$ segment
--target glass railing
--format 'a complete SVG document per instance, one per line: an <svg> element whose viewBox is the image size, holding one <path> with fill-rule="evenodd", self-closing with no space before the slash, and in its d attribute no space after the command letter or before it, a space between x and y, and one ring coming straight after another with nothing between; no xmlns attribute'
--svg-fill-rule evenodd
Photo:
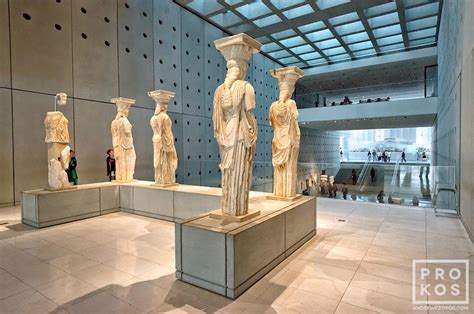
<svg viewBox="0 0 474 314"><path fill-rule="evenodd" d="M424 164L408 164L397 162L389 164L371 161L364 163L298 163L297 193L320 197L340 199L350 201L356 201L436 208L457 212L457 193L455 167L432 166L428 163ZM252 190L256 191L273 192L273 168L271 162L254 161Z"/></svg>
<svg viewBox="0 0 474 314"><path fill-rule="evenodd" d="M298 108L329 107L343 105L355 105L361 103L374 103L399 100L422 98L437 97L437 89L432 86L437 86L437 79L432 80L418 80L396 83L341 89L311 93L297 93L295 97ZM434 88L427 89L426 86L430 86ZM427 91L432 91L428 95Z"/></svg>

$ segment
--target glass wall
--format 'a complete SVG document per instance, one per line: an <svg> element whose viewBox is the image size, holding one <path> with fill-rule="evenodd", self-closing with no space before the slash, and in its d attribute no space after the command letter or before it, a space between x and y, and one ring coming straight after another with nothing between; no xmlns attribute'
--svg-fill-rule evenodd
<svg viewBox="0 0 474 314"><path fill-rule="evenodd" d="M340 142L344 152L344 161L366 161L369 157L369 153L372 161L386 161L395 162L401 159L402 152L405 152L405 157L406 161L418 162L430 160L432 136L432 127L420 127L416 128L373 129L367 130L340 131ZM384 152L389 155L389 160L380 160L379 157Z"/></svg>

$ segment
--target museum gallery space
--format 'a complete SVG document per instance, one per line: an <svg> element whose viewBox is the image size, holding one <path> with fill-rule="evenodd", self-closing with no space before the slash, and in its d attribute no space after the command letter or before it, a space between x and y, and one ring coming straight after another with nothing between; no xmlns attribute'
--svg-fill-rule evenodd
<svg viewBox="0 0 474 314"><path fill-rule="evenodd" d="M474 2L465 0L67 0L0 0L0 313L430 313L439 311L472 313L474 281L473 127L474 109Z"/></svg>

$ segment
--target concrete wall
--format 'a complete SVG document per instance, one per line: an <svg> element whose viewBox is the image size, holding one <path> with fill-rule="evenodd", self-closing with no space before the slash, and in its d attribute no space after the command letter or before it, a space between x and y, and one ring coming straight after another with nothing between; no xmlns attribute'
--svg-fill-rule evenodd
<svg viewBox="0 0 474 314"><path fill-rule="evenodd" d="M122 96L136 99L137 103L131 108L130 115L137 154L136 179L153 180L151 130L149 122L154 110L154 102L145 94L152 89L166 89L177 92L177 96L169 107L179 159L178 182L200 185L218 186L220 181L218 148L213 137L211 116L214 89L224 80L225 61L214 47L213 41L226 35L220 30L198 18L170 1L108 0L47 0L39 1L17 0L0 0L0 147L0 206L20 201L20 191L47 186L47 155L44 137L43 121L46 112L53 110L53 94L66 91L70 98L63 110L70 122L69 127L72 148L77 151L79 183L107 181L105 166L106 150L111 147L110 123L115 116L116 108L110 101L111 97ZM272 190L271 141L274 132L268 124L268 107L277 95L277 81L268 74L269 70L281 66L258 54L253 56L247 77L256 90L257 106L255 112L259 125L256 161L254 169L254 190Z"/></svg>
<svg viewBox="0 0 474 314"><path fill-rule="evenodd" d="M474 233L474 211L473 200L474 182L472 175L474 168L474 161L472 157L474 153L474 126L472 122L474 115L473 101L474 97L473 63L474 25L473 19L474 13L474 2L469 0L460 0L456 1L444 1L441 20L438 47L438 74L439 80L438 113L435 128L434 141L436 154L434 159L437 166L455 166L462 220L469 232Z"/></svg>

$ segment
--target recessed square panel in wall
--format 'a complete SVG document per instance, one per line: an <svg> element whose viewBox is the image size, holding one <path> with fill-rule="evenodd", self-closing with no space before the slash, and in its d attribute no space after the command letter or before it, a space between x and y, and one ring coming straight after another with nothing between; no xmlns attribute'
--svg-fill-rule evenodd
<svg viewBox="0 0 474 314"><path fill-rule="evenodd" d="M204 102L205 98L204 74L204 21L190 12L182 10L181 23L181 56L182 66L181 70L182 80L182 100L183 112L194 115L201 116L205 116L205 106Z"/></svg>
<svg viewBox="0 0 474 314"><path fill-rule="evenodd" d="M118 96L118 68L117 45L117 2L111 1L81 0L83 1L73 1L72 15L73 33L73 61L74 89L75 97L93 100L110 101L110 99Z"/></svg>
<svg viewBox="0 0 474 314"><path fill-rule="evenodd" d="M205 118L205 160L220 160L219 149L218 143L214 137L214 132L212 119L210 118Z"/></svg>
<svg viewBox="0 0 474 314"><path fill-rule="evenodd" d="M219 166L220 161L210 161L208 160L204 162L204 182L203 182L201 177L201 184L207 186L215 187L219 187L221 183L221 174Z"/></svg>
<svg viewBox="0 0 474 314"><path fill-rule="evenodd" d="M45 140L44 121L47 111L54 111L54 96L35 93L18 91L13 91L13 114L14 156L15 194L15 199L19 200L21 191L48 187L47 176L48 172L47 147ZM72 99L69 99L66 105L59 107L69 122L69 127L70 147L74 149L74 112ZM80 165L80 152L77 157Z"/></svg>
<svg viewBox="0 0 474 314"><path fill-rule="evenodd" d="M118 45L119 63L119 90L120 96L136 99L136 106L141 107L154 108L154 101L146 94L150 91L155 89L154 79L153 42L153 16L152 1L126 0L118 0L118 35L119 41Z"/></svg>
<svg viewBox="0 0 474 314"><path fill-rule="evenodd" d="M186 160L196 160L200 161L205 160L205 128L206 119L202 117L193 116L187 115L183 115L183 158Z"/></svg>
<svg viewBox="0 0 474 314"><path fill-rule="evenodd" d="M204 53L204 70L205 90L205 115L208 117L212 117L214 92L219 85L223 83L225 76L226 68L226 64L225 60L219 51L215 47L214 42L215 40L226 36L223 32L212 25L205 22L204 34L205 32Z"/></svg>
<svg viewBox="0 0 474 314"><path fill-rule="evenodd" d="M154 114L154 110L141 108L134 108L132 107L129 114L129 119L133 127L132 131L133 133L135 151L137 155L134 178L139 180L154 181L153 151L153 144L152 140L153 132L150 125L150 120Z"/></svg>
<svg viewBox="0 0 474 314"><path fill-rule="evenodd" d="M65 0L60 2L54 1L38 1L16 0L9 2L10 8L12 72L12 82L13 88L50 93L64 92L72 96L72 51L71 28L71 0Z"/></svg>
<svg viewBox="0 0 474 314"><path fill-rule="evenodd" d="M184 170L183 179L182 183L186 184L195 185L201 185L204 181L204 177L201 169L204 169L204 162L203 162L199 160L189 160L185 159L182 164L183 164ZM203 180L200 179L202 178Z"/></svg>
<svg viewBox="0 0 474 314"><path fill-rule="evenodd" d="M172 128L174 137L175 147L177 152L178 160L178 166L177 173L176 182L183 182L184 165L183 150L183 114L169 112L170 119L171 119L173 124Z"/></svg>
<svg viewBox="0 0 474 314"><path fill-rule="evenodd" d="M171 112L182 112L181 69L181 7L172 2L157 0L153 2L154 10L154 56L155 78L155 88L168 90L176 92L176 96L170 104L168 110Z"/></svg>
<svg viewBox="0 0 474 314"><path fill-rule="evenodd" d="M11 87L10 68L10 46L9 31L10 33L9 23L8 0L0 0L0 87Z"/></svg>
<svg viewBox="0 0 474 314"><path fill-rule="evenodd" d="M0 151L0 163L1 167L0 176L0 204L9 203L14 203L14 196L13 163L12 122L11 91L8 89L4 89L0 88L0 147L3 147Z"/></svg>

